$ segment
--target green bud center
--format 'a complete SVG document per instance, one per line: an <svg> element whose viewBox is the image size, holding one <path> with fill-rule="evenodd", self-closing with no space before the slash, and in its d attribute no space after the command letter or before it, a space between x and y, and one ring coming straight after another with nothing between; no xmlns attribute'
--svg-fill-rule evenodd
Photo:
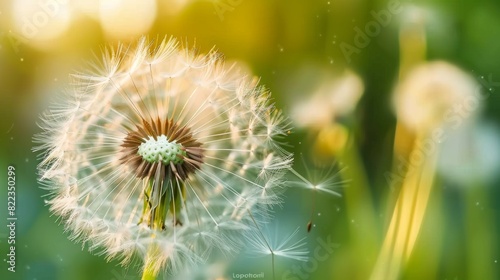
<svg viewBox="0 0 500 280"><path fill-rule="evenodd" d="M177 143L175 141L169 142L166 136L162 135L155 139L151 136L144 142L138 147L138 154L145 160L150 163L162 162L163 164L168 165L171 161L175 164L179 164L184 162L183 159L186 155L186 151L184 150L182 145Z"/></svg>

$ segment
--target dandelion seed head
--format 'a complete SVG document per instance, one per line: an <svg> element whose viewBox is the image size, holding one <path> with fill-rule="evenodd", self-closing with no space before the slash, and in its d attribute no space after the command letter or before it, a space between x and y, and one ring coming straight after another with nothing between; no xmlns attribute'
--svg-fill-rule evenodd
<svg viewBox="0 0 500 280"><path fill-rule="evenodd" d="M401 83L397 86L394 98L394 104L398 119L409 128L415 131L428 131L432 129L449 126L453 117L457 116L471 118L478 114L481 99L478 91L480 88L477 83L471 76L456 66L446 62L439 61L422 64L411 70ZM477 107L473 110L466 110L468 102L472 102Z"/></svg>
<svg viewBox="0 0 500 280"><path fill-rule="evenodd" d="M102 57L92 64L89 72L84 71L74 75L75 81L60 100L42 115L39 125L43 131L33 139L37 144L33 151L40 153L39 171L41 184L51 193L47 203L53 213L60 217L72 239L109 259L121 259L124 266L136 257L142 259L151 258L155 260L153 269L158 272L166 267L175 270L205 260L214 248L226 253L239 248L241 232L248 229L248 210L267 216L271 207L281 202L280 195L284 186L284 173L292 165L292 155L281 146L290 129L288 119L272 105L269 92L259 85L257 80L247 73L238 70L238 66L225 64L214 50L204 56L172 39L151 41L144 38L133 46L120 45L104 49Z"/></svg>
<svg viewBox="0 0 500 280"><path fill-rule="evenodd" d="M444 179L452 183L451 185L458 187L471 187L479 185L478 181L485 185L493 181L497 176L500 165L500 134L497 128L490 124L480 123L473 123L471 124L464 124L460 127L456 129L447 131L448 136L445 142L446 144L441 146L438 158L437 170Z"/></svg>

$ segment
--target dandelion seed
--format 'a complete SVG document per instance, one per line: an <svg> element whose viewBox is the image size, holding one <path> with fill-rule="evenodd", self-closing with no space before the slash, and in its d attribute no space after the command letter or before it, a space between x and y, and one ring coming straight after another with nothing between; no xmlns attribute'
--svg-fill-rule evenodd
<svg viewBox="0 0 500 280"><path fill-rule="evenodd" d="M174 272L185 266L205 260L215 247L225 252L237 250L242 230L248 229L249 210L264 215L269 207L280 202L279 194L283 184L283 175L293 162L291 156L279 143L287 135L289 121L271 104L268 92L246 73L240 73L235 65L225 65L214 50L207 55L199 55L192 49L179 45L175 39L150 42L142 38L135 47L120 46L105 50L100 62L91 65L93 72L75 74L75 86L67 92L66 96L43 115L40 126L44 131L35 137L35 152L41 152L40 174L42 183L50 192L48 203L52 212L60 216L71 233L71 237L110 259L119 258L125 266L135 255L145 260L144 269L154 275L167 266Z"/></svg>
<svg viewBox="0 0 500 280"><path fill-rule="evenodd" d="M297 182L292 182L296 185L302 188L308 189L314 192L323 192L335 196L340 196L340 193L336 189L346 183L347 181L340 180L340 175L346 167L340 167L338 163L331 164L328 166L318 166L314 168L311 166L315 165L311 163L306 163L306 161L302 156L302 162L305 169L305 176L303 176L295 170L291 168L291 172L301 181Z"/></svg>
<svg viewBox="0 0 500 280"><path fill-rule="evenodd" d="M310 220L307 224L307 232L310 232L312 228L312 221Z"/></svg>
<svg viewBox="0 0 500 280"><path fill-rule="evenodd" d="M301 181L297 182L299 187L311 190L312 191L311 198L311 209L310 218L306 226L307 232L310 232L313 227L317 226L313 224L316 202L316 196L318 192L321 192L335 196L340 196L340 193L335 190L338 186L340 186L347 181L340 181L339 176L343 169L338 169L338 164L333 164L326 168L310 168L311 164L307 164L302 157L303 165L306 169L306 177L303 176L295 170L291 168L291 172ZM322 216L319 212L316 216Z"/></svg>
<svg viewBox="0 0 500 280"><path fill-rule="evenodd" d="M269 255L271 256L271 262L273 278L271 279L276 279L275 274L275 256L301 261L307 261L309 252L305 247L305 237L299 239L295 238L299 230L298 228L290 234L285 236L280 234L277 230L274 231L274 235L272 237L268 228L261 230L261 226L249 211L249 215L253 222L253 226L250 231L247 231L246 236L251 248L250 253L256 256Z"/></svg>
<svg viewBox="0 0 500 280"><path fill-rule="evenodd" d="M298 261L307 261L309 252L306 247L305 237L300 238L296 236L300 233L298 228L288 234L280 234L276 229L273 233L268 230L265 230L261 233L250 232L247 236L251 246L248 247L252 249L250 252L258 256L267 255L273 255Z"/></svg>

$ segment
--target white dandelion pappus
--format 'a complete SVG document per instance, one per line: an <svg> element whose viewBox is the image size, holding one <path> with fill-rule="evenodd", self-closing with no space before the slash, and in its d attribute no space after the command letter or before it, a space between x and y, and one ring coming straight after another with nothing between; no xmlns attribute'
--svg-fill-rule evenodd
<svg viewBox="0 0 500 280"><path fill-rule="evenodd" d="M329 165L315 166L318 164L307 162L302 156L302 161L305 171L305 177L299 173L294 169L290 169L291 173L295 175L300 181L291 182L296 186L313 191L313 193L320 192L335 196L340 197L341 193L337 190L349 181L341 180L341 173L348 167L344 167L340 164L335 162Z"/></svg>
<svg viewBox="0 0 500 280"><path fill-rule="evenodd" d="M50 192L48 203L52 212L61 217L73 239L89 245L89 250L97 250L111 259L120 257L126 265L135 255L145 260L146 256L155 260L153 269L155 274L168 265L174 272L185 265L205 260L214 247L226 252L237 249L242 230L246 230L250 221L248 216L249 210L266 212L269 207L280 202L279 193L283 183L282 176L292 163L292 156L280 146L280 139L287 134L289 121L272 105L268 92L258 84L256 79L238 71L236 65L225 65L215 50L204 56L191 49L179 45L175 39L150 42L143 37L135 47L120 46L105 50L100 64L93 64L92 73L75 75L76 83L62 101L44 113L40 126L44 130L34 138L42 158L39 168L42 183Z"/></svg>
<svg viewBox="0 0 500 280"><path fill-rule="evenodd" d="M271 231L267 227L262 230L256 226L252 228L252 230L247 232L247 239L251 246L249 252L256 256L277 256L298 261L307 261L309 253L306 246L306 237L297 237L300 228L296 228L292 233L284 234L280 234L278 230Z"/></svg>

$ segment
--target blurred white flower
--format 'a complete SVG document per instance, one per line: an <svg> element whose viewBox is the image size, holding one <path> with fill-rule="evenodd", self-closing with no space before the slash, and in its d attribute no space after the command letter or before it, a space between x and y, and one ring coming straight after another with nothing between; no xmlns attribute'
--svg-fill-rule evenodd
<svg viewBox="0 0 500 280"><path fill-rule="evenodd" d="M157 1L153 0L143 0L139 5L136 1L126 0L112 0L102 1L92 0L88 1L58 0L35 1L31 0L22 0L18 1L12 1L13 30L16 37L23 42L37 48L46 49L54 48L54 40L60 37L69 30L71 26L77 19L83 15L91 17L99 22L105 34L111 38L126 39L146 33L150 29L156 19L157 11ZM175 5L179 5L184 3L172 3L168 6L171 8ZM168 13L174 13L173 9L169 9Z"/></svg>
<svg viewBox="0 0 500 280"><path fill-rule="evenodd" d="M156 272L169 264L173 270L188 264L204 260L214 247L228 253L237 249L242 230L248 229L249 211L266 213L267 207L280 202L278 194L283 182L282 176L292 163L291 155L280 147L279 139L287 135L287 119L271 104L268 92L246 73L240 73L235 65L225 65L218 54L198 55L194 50L179 46L175 39L151 42L141 38L136 48L123 46L105 51L102 61L92 65L93 73L76 75L76 85L68 91L63 100L44 113L40 126L44 131L34 138L39 145L33 150L43 152L39 169L42 182L51 193L49 203L53 212L62 217L73 239L89 244L91 250L98 249L109 258L122 258L124 265L135 255L154 260L152 269Z"/></svg>
<svg viewBox="0 0 500 280"><path fill-rule="evenodd" d="M72 6L65 0L49 0L45 1L23 0L12 1L12 8L13 32L23 43L29 44L33 47L42 48L51 48L54 40L62 35L69 29L74 13Z"/></svg>
<svg viewBox="0 0 500 280"><path fill-rule="evenodd" d="M295 106L292 111L291 116L296 124L300 127L322 127L332 122L334 116L331 104L327 101L325 96L313 95L310 99L304 102L298 102Z"/></svg>
<svg viewBox="0 0 500 280"><path fill-rule="evenodd" d="M479 95L480 88L475 80L469 75L457 67L447 62L438 61L436 62L431 62L418 66L411 71L397 87L394 102L398 119L415 131L424 131L454 123L457 116L464 119L476 115L481 103L481 98Z"/></svg>
<svg viewBox="0 0 500 280"><path fill-rule="evenodd" d="M157 11L156 0L142 0L139 5L136 1L130 0L108 0L106 1L100 1L100 7L99 12L101 24L104 30L107 35L116 38L124 39L146 33L150 28L156 18Z"/></svg>
<svg viewBox="0 0 500 280"><path fill-rule="evenodd" d="M458 186L471 187L488 183L497 176L500 169L500 135L497 129L491 125L479 124L473 125L465 125L456 130L450 130L445 141L445 145L442 145L438 163L438 171L444 178Z"/></svg>
<svg viewBox="0 0 500 280"><path fill-rule="evenodd" d="M100 8L100 0L88 0L86 1L72 1L72 3L77 11L79 11L81 14L91 18L96 21L100 21L100 16L99 12Z"/></svg>
<svg viewBox="0 0 500 280"><path fill-rule="evenodd" d="M342 76L333 78L330 76L319 84L314 93L305 100L300 100L296 102L292 110L292 118L297 125L301 127L322 128L332 123L336 118L350 114L355 108L364 91L364 86L361 78L351 71L345 71Z"/></svg>

